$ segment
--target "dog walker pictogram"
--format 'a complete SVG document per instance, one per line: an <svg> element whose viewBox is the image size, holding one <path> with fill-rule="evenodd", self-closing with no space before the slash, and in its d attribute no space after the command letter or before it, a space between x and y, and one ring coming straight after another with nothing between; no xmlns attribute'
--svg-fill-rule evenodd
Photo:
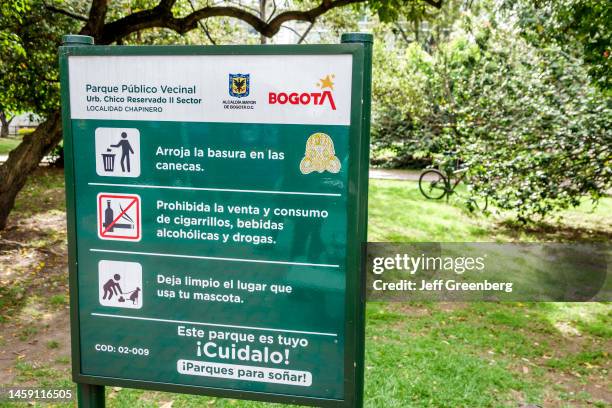
<svg viewBox="0 0 612 408"><path fill-rule="evenodd" d="M140 263L119 261L101 260L98 264L99 288L98 292L100 305L105 306L138 309L142 308L142 267Z"/></svg>

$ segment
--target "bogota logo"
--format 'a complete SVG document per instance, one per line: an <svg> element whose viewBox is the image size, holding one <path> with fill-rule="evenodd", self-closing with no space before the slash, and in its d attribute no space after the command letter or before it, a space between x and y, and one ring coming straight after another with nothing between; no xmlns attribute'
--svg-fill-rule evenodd
<svg viewBox="0 0 612 408"><path fill-rule="evenodd" d="M320 79L316 86L321 89L321 92L305 92L301 93L293 92L281 92L277 93L273 92L269 92L269 104L278 104L283 105L288 103L294 105L329 105L333 111L337 109L333 97L334 81L335 75L332 74Z"/></svg>
<svg viewBox="0 0 612 408"><path fill-rule="evenodd" d="M256 104L256 100L250 99L246 99L250 93L250 74L229 74L229 95L234 98L239 98L235 99L230 98L222 101L223 108L227 110L253 110Z"/></svg>
<svg viewBox="0 0 612 408"><path fill-rule="evenodd" d="M245 97L249 95L250 87L250 74L229 74L229 95L235 97L240 98Z"/></svg>
<svg viewBox="0 0 612 408"><path fill-rule="evenodd" d="M300 163L300 171L304 174L308 174L314 171L321 173L325 171L333 173L338 173L341 168L340 162L335 155L335 151L333 141L330 136L324 133L314 133L307 139L304 159L303 157Z"/></svg>

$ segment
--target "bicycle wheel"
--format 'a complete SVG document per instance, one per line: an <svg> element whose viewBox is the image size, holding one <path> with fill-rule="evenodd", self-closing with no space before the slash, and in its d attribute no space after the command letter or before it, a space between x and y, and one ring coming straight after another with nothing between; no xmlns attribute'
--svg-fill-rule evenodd
<svg viewBox="0 0 612 408"><path fill-rule="evenodd" d="M481 198L479 205L480 210L484 212L485 211L487 210L488 206L488 196L485 195L484 198Z"/></svg>
<svg viewBox="0 0 612 408"><path fill-rule="evenodd" d="M468 209L473 212L473 211L477 210L478 211L484 212L487 210L488 206L488 197L486 196L473 196L469 198L468 197L467 203Z"/></svg>
<svg viewBox="0 0 612 408"><path fill-rule="evenodd" d="M447 184L448 182L446 176L441 172L435 169L427 169L419 176L419 189L424 196L429 199L442 199L447 193Z"/></svg>

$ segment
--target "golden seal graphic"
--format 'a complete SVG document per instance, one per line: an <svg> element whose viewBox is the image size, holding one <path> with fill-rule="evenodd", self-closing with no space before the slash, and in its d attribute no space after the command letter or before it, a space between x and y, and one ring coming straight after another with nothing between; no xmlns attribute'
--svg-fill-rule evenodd
<svg viewBox="0 0 612 408"><path fill-rule="evenodd" d="M313 133L308 139L306 143L305 156L301 161L300 166L301 173L308 174L314 171L321 173L325 171L333 173L338 173L341 168L340 162L336 156L333 142L331 137L323 133Z"/></svg>

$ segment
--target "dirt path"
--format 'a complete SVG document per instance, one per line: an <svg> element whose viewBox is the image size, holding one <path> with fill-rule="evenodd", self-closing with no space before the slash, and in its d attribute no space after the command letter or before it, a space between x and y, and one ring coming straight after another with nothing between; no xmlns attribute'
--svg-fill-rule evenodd
<svg viewBox="0 0 612 408"><path fill-rule="evenodd" d="M18 203L20 207L17 216L12 216L5 231L0 232L0 384L18 383L25 386L29 382L20 377L20 373L43 366L56 371L67 371L70 363L69 311L66 254L65 215L62 210L64 195L63 189L49 185L37 190L29 190L34 195L25 203ZM47 172L57 170L43 170Z"/></svg>
<svg viewBox="0 0 612 408"><path fill-rule="evenodd" d="M382 179L397 180L414 181L418 181L420 176L421 172L420 170L389 169L374 168L370 168L369 173L369 179Z"/></svg>

